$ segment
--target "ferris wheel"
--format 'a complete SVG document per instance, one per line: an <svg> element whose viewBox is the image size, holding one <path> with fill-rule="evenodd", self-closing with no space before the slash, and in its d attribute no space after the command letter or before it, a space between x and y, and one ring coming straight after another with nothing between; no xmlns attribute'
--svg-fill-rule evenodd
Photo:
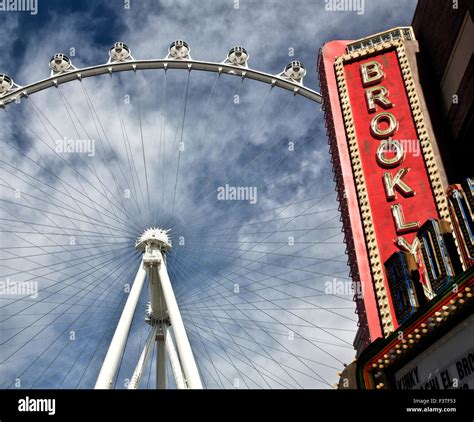
<svg viewBox="0 0 474 422"><path fill-rule="evenodd" d="M1 234L0 275L6 294L0 295L0 387L5 388L221 388L331 388L344 363L352 358L356 321L349 277L334 184L327 176L330 166L322 135L315 127L321 95L302 84L307 71L300 61L292 61L277 75L249 68L249 53L241 46L233 47L222 62L193 60L188 43L179 40L172 42L164 59L136 60L127 45L118 41L109 51L108 62L97 66L75 67L67 55L58 53L49 61L50 77L21 87L8 75L0 74L0 102L1 112L0 207Z"/></svg>

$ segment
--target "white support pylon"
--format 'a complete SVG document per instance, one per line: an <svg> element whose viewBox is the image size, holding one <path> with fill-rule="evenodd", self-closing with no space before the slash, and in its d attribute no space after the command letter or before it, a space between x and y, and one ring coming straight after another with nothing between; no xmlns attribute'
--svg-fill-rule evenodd
<svg viewBox="0 0 474 422"><path fill-rule="evenodd" d="M167 306L168 312L176 342L178 352L180 360L186 380L187 387L191 389L202 389L202 384L192 350L186 332L177 303L168 274L165 261L162 259L161 264L158 268L160 283L165 301Z"/></svg>
<svg viewBox="0 0 474 422"><path fill-rule="evenodd" d="M113 337L105 358L94 388L97 389L110 389L113 387L119 364L123 353L130 328L146 275L146 271L142 262L141 262L132 287L130 291L124 308Z"/></svg>
<svg viewBox="0 0 474 422"><path fill-rule="evenodd" d="M157 345L156 350L157 348L156 381L156 389L167 389L166 362L166 352L165 345L167 334L167 327L162 323L160 328L159 326L157 330L157 335L156 339Z"/></svg>
<svg viewBox="0 0 474 422"><path fill-rule="evenodd" d="M183 371L187 388L194 389L202 389L202 383L181 316L167 270L166 259L164 253L171 249L171 243L167 235L168 231L156 228L152 228L145 231L136 242L136 248L144 252L143 262L146 269L149 281L151 301L147 318L151 324L159 324L165 326L169 321L173 329L179 361ZM166 379L165 365L159 356L166 357L165 353L158 353L157 370L162 366L161 373L157 373L157 386L163 386L163 378ZM166 352L165 340L160 347Z"/></svg>
<svg viewBox="0 0 474 422"><path fill-rule="evenodd" d="M175 381L177 389L185 389L186 385L181 366L174 344L173 340L171 335L168 335L165 341L166 349L168 356L170 360L171 367Z"/></svg>
<svg viewBox="0 0 474 422"><path fill-rule="evenodd" d="M136 367L128 385L127 389L136 389L139 387L142 376L145 368L148 362L156 339L157 327L153 327L143 349Z"/></svg>

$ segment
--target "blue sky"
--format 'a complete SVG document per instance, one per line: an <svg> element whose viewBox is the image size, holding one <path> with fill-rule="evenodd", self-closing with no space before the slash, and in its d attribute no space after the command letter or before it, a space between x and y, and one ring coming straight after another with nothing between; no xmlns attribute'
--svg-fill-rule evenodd
<svg viewBox="0 0 474 422"><path fill-rule="evenodd" d="M19 378L22 387L92 388L126 295L123 286L131 282L140 260L132 245L141 230L153 225L170 226L174 247L168 258L169 270L206 388L330 387L337 380L336 371L353 358L351 343L356 329L352 293L324 292L334 282L349 283L348 273L322 114L319 105L253 81L200 73L143 71L95 78L72 83L31 96L1 113L0 212L3 222L0 280L38 281L39 297L0 297L2 321L0 387L12 389ZM104 62L114 41L126 41L136 59L165 57L170 41L184 38L190 45L193 59L222 62L231 46L242 45L250 52L250 67L277 75L294 58L306 63L305 85L317 90L316 56L323 43L333 39L355 39L396 26L410 25L416 2L364 0L364 13L325 11L325 1L240 1L237 9L233 0L209 1L131 1L129 10L122 1L38 1L38 14L0 12L0 68L21 86L49 76L48 61L57 51L68 54L77 68ZM147 298L144 290L117 380L117 388L123 388L136 363L147 332L142 315ZM57 153L53 147L63 138L94 140L95 156ZM216 189L224 185L256 188L258 202L217 200ZM154 385L154 367L150 367L148 383ZM181 140L186 149L180 153L176 147Z"/></svg>

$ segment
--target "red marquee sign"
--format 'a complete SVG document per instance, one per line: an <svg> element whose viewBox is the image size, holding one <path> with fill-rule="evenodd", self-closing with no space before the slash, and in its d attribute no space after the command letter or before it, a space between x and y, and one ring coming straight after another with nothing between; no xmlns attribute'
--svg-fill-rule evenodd
<svg viewBox="0 0 474 422"><path fill-rule="evenodd" d="M323 46L321 64L325 73L327 88L325 101L330 102L332 123L335 127L334 142L337 149L336 172L338 166L343 178L344 194L353 205L348 210L352 235L356 237L363 233L364 245L354 244L356 265L363 288L365 311L372 341L382 334L386 335L395 329L397 325L383 264L393 253L399 250L414 252L416 247L416 231L428 218L447 218L447 206L416 89L403 40L396 40L347 54L345 42L334 41Z"/></svg>

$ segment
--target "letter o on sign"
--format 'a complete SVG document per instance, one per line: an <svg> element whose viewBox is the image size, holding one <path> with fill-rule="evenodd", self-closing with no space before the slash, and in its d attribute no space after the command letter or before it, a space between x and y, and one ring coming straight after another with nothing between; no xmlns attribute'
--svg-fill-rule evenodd
<svg viewBox="0 0 474 422"><path fill-rule="evenodd" d="M381 141L378 147L376 152L377 162L383 167L393 167L399 165L403 160L405 155L402 146L398 140L393 140L390 139ZM393 157L387 157L387 152L391 152L394 154Z"/></svg>
<svg viewBox="0 0 474 422"><path fill-rule="evenodd" d="M382 112L375 115L372 120L370 127L372 135L377 138L382 138L391 136L397 131L398 127L398 123L392 113L386 112ZM388 127L385 129L381 129L380 126L382 122L388 123Z"/></svg>

